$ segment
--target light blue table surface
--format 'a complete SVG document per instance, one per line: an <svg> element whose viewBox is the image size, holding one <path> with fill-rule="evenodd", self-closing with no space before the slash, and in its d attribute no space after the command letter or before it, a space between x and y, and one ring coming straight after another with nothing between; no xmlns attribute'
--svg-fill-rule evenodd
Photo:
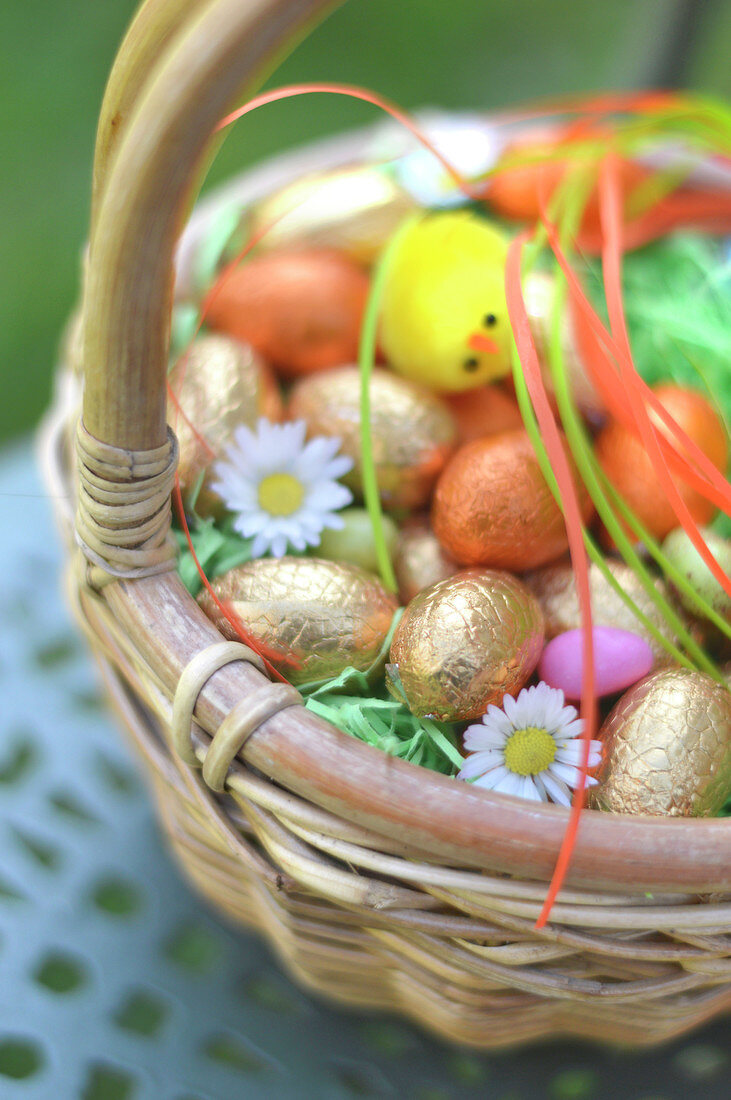
<svg viewBox="0 0 731 1100"><path fill-rule="evenodd" d="M719 1020L697 1034L652 1053L606 1051L590 1045L565 1042L482 1056L451 1048L401 1021L382 1016L342 1012L296 989L258 938L236 932L192 894L165 851L137 765L99 699L92 665L72 628L60 596L61 556L28 442L0 459L0 622L0 1100L291 1100L347 1100L354 1097L405 1097L409 1100L542 1100L680 1100L694 1094L712 1100L729 1098L729 1023Z"/></svg>

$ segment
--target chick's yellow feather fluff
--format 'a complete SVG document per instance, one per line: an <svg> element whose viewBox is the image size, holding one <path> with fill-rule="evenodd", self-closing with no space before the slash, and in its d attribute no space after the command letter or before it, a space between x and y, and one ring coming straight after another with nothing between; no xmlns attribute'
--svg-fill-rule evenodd
<svg viewBox="0 0 731 1100"><path fill-rule="evenodd" d="M403 225L392 249L385 274L380 323L380 342L388 362L396 372L440 392L456 392L470 389L505 376L510 368L510 333L504 289L507 238L498 230L470 212L448 212L424 215ZM481 347L470 346L470 339L476 336Z"/></svg>

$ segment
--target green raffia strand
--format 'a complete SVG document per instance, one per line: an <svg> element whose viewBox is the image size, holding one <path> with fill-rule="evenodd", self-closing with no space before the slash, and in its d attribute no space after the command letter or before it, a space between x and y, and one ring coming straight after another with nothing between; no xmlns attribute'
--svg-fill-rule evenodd
<svg viewBox="0 0 731 1100"><path fill-rule="evenodd" d="M669 627L698 665L713 673L716 667L693 638L672 606L655 586L653 577L640 558L609 504L602 485L604 479L580 417L572 400L565 365L560 346L560 312L562 302L565 298L566 284L556 264L556 292L549 344L552 373L557 401L564 429L582 481L590 495L599 515L616 543L623 557L638 577L648 596L658 608ZM658 642L686 667L694 667L656 628L650 631ZM608 581L611 575L598 548L587 537L586 544L592 560L597 563ZM646 627L650 625L631 599L625 595L612 577L611 586L622 595L627 605ZM634 518L626 506L622 511L628 523ZM637 533L649 543L649 533L642 530ZM656 546L659 562L667 561Z"/></svg>
<svg viewBox="0 0 731 1100"><path fill-rule="evenodd" d="M180 355L188 348L196 333L199 323L200 312L198 307L190 303L178 303L172 311L171 327L169 372L175 365Z"/></svg>
<svg viewBox="0 0 731 1100"><path fill-rule="evenodd" d="M716 668L685 628L678 616L654 585L652 575L647 571L618 522L605 499L595 474L596 462L581 421L572 402L560 342L561 305L566 292L563 277L556 262L557 280L552 309L549 349L549 363L563 424L572 453L581 477L600 515L624 556L639 578L649 597L658 608L666 621L698 663L716 677L720 678ZM517 397L526 428L533 444L542 471L557 504L561 507L560 495L538 427L516 350L513 346L513 370ZM600 569L604 577L638 619L658 642L686 667L694 667L672 643L664 637L623 590L607 568L604 558L586 531L583 538L590 558ZM585 187L573 186L568 180L558 201L565 200L567 191L574 190L569 196L562 229L564 233L581 217ZM539 238L527 250L526 268L530 269L542 242Z"/></svg>
<svg viewBox="0 0 731 1100"><path fill-rule="evenodd" d="M725 423L731 422L731 387L729 383L728 350L731 325L731 265L722 263L720 243L699 234L675 233L669 237L649 244L628 254L623 261L623 284L627 325L635 359L641 366L642 377L651 385L670 380L681 386L695 384L698 378ZM593 305L601 315L605 314L601 282L597 265L593 262L588 269L587 289ZM675 304L683 300L682 312Z"/></svg>
<svg viewBox="0 0 731 1100"><path fill-rule="evenodd" d="M604 557L589 533L584 531L584 541L590 559L600 570L604 578L656 641L683 665L693 667L683 653L667 638L660 632L624 590L608 568ZM518 371L516 375L516 394L523 419L545 479L558 506L562 507L560 495L547 453L543 444L518 359ZM649 574L645 577L640 572L640 579L649 596L664 614L666 609L673 615L672 609L655 587ZM591 484L585 482L588 491L594 500ZM578 460L577 468L584 479L585 474ZM678 619L679 626L684 630L682 622ZM637 562L642 565L638 557Z"/></svg>
<svg viewBox="0 0 731 1100"><path fill-rule="evenodd" d="M233 530L230 517L222 524L216 524L213 519L197 520L190 530L191 540L201 567L210 581L231 569L252 560L251 547L254 539L244 539ZM197 596L202 587L201 579L184 533L180 530L173 529L179 551L177 568L181 580L192 596Z"/></svg>
<svg viewBox="0 0 731 1100"><path fill-rule="evenodd" d="M648 552L661 568L673 585L694 603L702 616L710 621L722 633L731 639L731 626L693 587L687 579L662 552L658 543L627 506L606 477L599 466L598 473L604 484L606 491L611 497L617 509L627 524L631 526L637 537L645 546Z"/></svg>
<svg viewBox="0 0 731 1100"><path fill-rule="evenodd" d="M616 508L675 587L693 601L701 613L723 633L731 638L731 627L724 620L665 556L656 541L614 490L597 461L571 394L561 343L561 320L566 301L567 283L556 260L554 264L555 290L552 306L549 346L549 362L562 421L574 458L580 466L582 477L602 518L626 561L633 567L650 597L662 613L668 625L680 639L697 664L720 682L726 683L718 669L688 632L672 607L660 594L624 532L607 500L606 493L610 493ZM567 215L566 236L578 222L583 206L570 194L567 201ZM607 514L600 510L599 501L606 505ZM600 489L597 476L605 491ZM591 485L587 479L590 471Z"/></svg>
<svg viewBox="0 0 731 1100"><path fill-rule="evenodd" d="M370 682L381 670L403 610L399 609L394 616L389 632L376 659L368 670L362 671L349 667L330 680L300 685L299 689L305 700L306 708L326 719L342 731L389 754L447 775L454 775L465 761L457 748L454 726L415 716L402 703L388 695L382 680L375 695Z"/></svg>
<svg viewBox="0 0 731 1100"><path fill-rule="evenodd" d="M373 456L371 423L370 384L375 358L378 319L388 266L403 234L412 225L412 219L408 219L387 246L375 270L372 280L361 329L358 353L358 360L361 380L360 403L360 434L361 460L364 500L372 526L376 556L381 579L388 591L395 592L398 587L383 528L381 501Z"/></svg>
<svg viewBox="0 0 731 1100"><path fill-rule="evenodd" d="M601 485L608 486L608 482L596 459L582 422L571 396L561 345L561 317L565 304L567 285L557 261L554 262L555 292L552 307L549 346L549 360L562 421L573 455L583 480L601 517L623 556L639 578L644 588L696 664L720 681L725 682L715 665L692 637L673 608L655 587L652 576L643 564L609 504ZM671 564L637 518L623 502L619 502L619 512L646 545L673 583L678 579L681 590L688 592L710 617L722 621L708 604L703 600ZM581 214L569 196L567 219L570 227ZM618 501L617 493L611 495Z"/></svg>
<svg viewBox="0 0 731 1100"><path fill-rule="evenodd" d="M446 725L415 717L403 705L392 699L375 697L365 698L324 693L306 700L305 707L330 722L343 732L355 737L388 754L446 775L454 775L464 762L454 742L454 734Z"/></svg>
<svg viewBox="0 0 731 1100"><path fill-rule="evenodd" d="M379 651L371 665L365 670L357 670L351 666L346 667L342 672L335 677L307 682L298 686L300 693L306 697L316 697L322 692L329 694L340 691L347 693L364 694L376 675L382 673L384 663L389 653L393 636L403 614L404 608L398 608L394 614L388 631Z"/></svg>

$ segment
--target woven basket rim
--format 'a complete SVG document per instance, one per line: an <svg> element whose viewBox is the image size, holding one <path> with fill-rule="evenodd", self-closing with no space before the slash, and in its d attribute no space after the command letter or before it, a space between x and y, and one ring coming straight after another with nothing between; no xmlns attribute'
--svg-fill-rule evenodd
<svg viewBox="0 0 731 1100"><path fill-rule="evenodd" d="M582 825L567 882L597 886L621 883L622 889L633 889L623 873L615 880L605 860L621 852L621 861L633 866L634 889L692 889L701 892L731 890L731 823L723 819L663 818L617 815L586 809L582 815ZM515 836L519 848L532 830L540 840L545 868L538 877L548 880L570 812L560 806L532 803L457 783L453 779L389 757L373 747L342 734L326 722L307 711L307 724L312 733L328 730L334 733L342 751L342 761L333 760L329 766L331 780L343 768L367 769L364 790L376 800L376 792L392 792L400 776L407 776L432 792L427 804L415 799L409 812L413 824L445 834L453 822L461 819L461 828L473 834L461 856L468 864L493 869L507 869L503 861L488 852L491 842L508 834L506 818L523 821ZM257 198L301 165L312 171L349 162L360 143L377 128L367 126L272 157L211 191L194 211L179 242L178 257L189 257L210 216L234 195ZM54 480L61 478L59 437L65 417L61 409L47 435L44 464L47 470L55 467ZM360 823L366 815L370 829L387 834L392 826L368 813L362 798L351 806L338 799L339 810L344 817ZM270 760L270 777L302 795L302 777L288 780ZM333 809L330 780L325 780L317 804ZM262 735L258 733L242 755L258 765L256 747ZM687 864L691 874L674 878L668 874L667 865ZM197 626L202 614L192 597L182 593ZM512 874L521 872L521 851L515 850L509 863ZM465 821L464 802L471 802L472 822ZM596 860L605 862L601 872L589 866ZM157 580L169 599L168 580ZM318 749L312 744L312 762L316 769ZM667 868L658 874L658 859ZM484 811L475 810L474 798Z"/></svg>

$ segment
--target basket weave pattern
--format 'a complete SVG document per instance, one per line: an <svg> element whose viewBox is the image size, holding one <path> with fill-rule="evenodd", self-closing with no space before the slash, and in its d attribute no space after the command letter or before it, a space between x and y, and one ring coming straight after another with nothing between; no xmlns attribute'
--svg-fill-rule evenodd
<svg viewBox="0 0 731 1100"><path fill-rule="evenodd" d="M641 1045L672 1037L731 1006L731 830L725 821L627 820L586 812L569 881L543 930L534 929L566 821L564 810L491 795L392 759L351 740L304 710L294 689L268 683L247 648L224 642L171 572L166 539L171 449L166 444L164 379L175 239L190 182L216 120L244 80L253 78L281 39L325 6L322 0L188 3L148 0L123 47L102 114L84 320L85 392L81 490L69 443L75 398L60 403L47 439L46 462L51 486L79 501L81 520L75 530L71 509L58 513L70 553L69 592L74 611L95 652L111 699L142 754L171 847L195 886L233 919L264 932L292 973L305 985L347 1004L399 1010L446 1037L478 1047L495 1047L560 1033ZM132 93L130 56L152 68L157 79ZM183 140L177 124L192 101L199 105ZM155 213L160 193L172 194L170 216ZM200 105L200 91L224 65L224 75ZM104 122L119 115L112 144ZM132 255L139 268L124 274Z"/></svg>

